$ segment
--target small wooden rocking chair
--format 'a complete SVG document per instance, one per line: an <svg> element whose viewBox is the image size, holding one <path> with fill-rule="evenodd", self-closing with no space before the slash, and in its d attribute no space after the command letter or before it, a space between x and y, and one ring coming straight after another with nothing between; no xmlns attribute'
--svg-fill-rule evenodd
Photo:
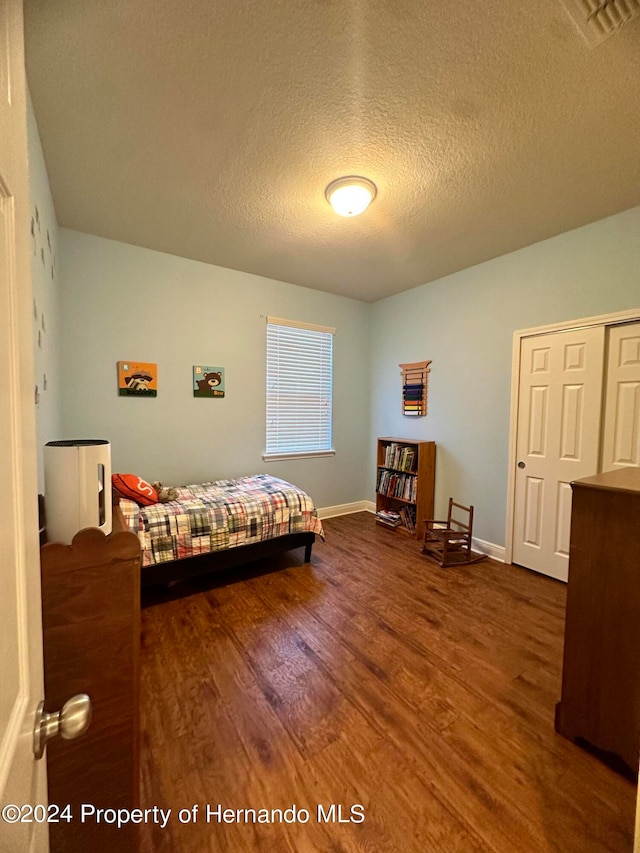
<svg viewBox="0 0 640 853"><path fill-rule="evenodd" d="M422 553L435 558L442 567L474 563L484 559L486 555L473 552L471 548L474 506L463 506L450 498L447 519L443 520L429 519L424 521L424 532ZM458 516L462 515L464 519L454 518L454 507Z"/></svg>

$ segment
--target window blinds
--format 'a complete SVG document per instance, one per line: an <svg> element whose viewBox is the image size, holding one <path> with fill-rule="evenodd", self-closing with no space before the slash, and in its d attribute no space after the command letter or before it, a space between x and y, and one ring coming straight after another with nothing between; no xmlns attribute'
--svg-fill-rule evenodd
<svg viewBox="0 0 640 853"><path fill-rule="evenodd" d="M332 450L332 393L333 329L271 318L267 318L267 368L266 455L312 454Z"/></svg>

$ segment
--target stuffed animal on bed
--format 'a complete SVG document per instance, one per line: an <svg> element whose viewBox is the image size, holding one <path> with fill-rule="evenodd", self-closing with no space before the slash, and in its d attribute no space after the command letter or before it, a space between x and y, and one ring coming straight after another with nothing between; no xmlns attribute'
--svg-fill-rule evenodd
<svg viewBox="0 0 640 853"><path fill-rule="evenodd" d="M161 482L156 481L152 485L156 490L158 497L158 502L164 503L176 500L178 496L178 492L176 488L172 487L164 487Z"/></svg>

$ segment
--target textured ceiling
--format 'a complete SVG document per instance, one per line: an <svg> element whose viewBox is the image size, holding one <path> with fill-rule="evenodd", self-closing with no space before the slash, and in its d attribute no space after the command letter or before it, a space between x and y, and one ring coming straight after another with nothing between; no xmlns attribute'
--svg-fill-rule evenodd
<svg viewBox="0 0 640 853"><path fill-rule="evenodd" d="M454 4L431 0L115 0L25 0L28 78L60 225L104 237L372 302L640 203L640 18L633 21L591 50L558 0L459 0ZM336 215L323 196L328 182L347 174L362 174L377 183L378 197L362 216L347 220Z"/></svg>

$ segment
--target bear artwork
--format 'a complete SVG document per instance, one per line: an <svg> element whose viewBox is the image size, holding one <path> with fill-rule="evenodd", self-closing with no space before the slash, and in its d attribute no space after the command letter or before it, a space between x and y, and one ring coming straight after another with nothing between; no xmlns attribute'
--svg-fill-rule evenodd
<svg viewBox="0 0 640 853"><path fill-rule="evenodd" d="M197 397L220 398L225 397L224 376L224 368L200 365L193 368L193 394Z"/></svg>
<svg viewBox="0 0 640 853"><path fill-rule="evenodd" d="M207 392L220 385L221 381L221 372L210 372L205 374L203 379L197 381L199 391Z"/></svg>

